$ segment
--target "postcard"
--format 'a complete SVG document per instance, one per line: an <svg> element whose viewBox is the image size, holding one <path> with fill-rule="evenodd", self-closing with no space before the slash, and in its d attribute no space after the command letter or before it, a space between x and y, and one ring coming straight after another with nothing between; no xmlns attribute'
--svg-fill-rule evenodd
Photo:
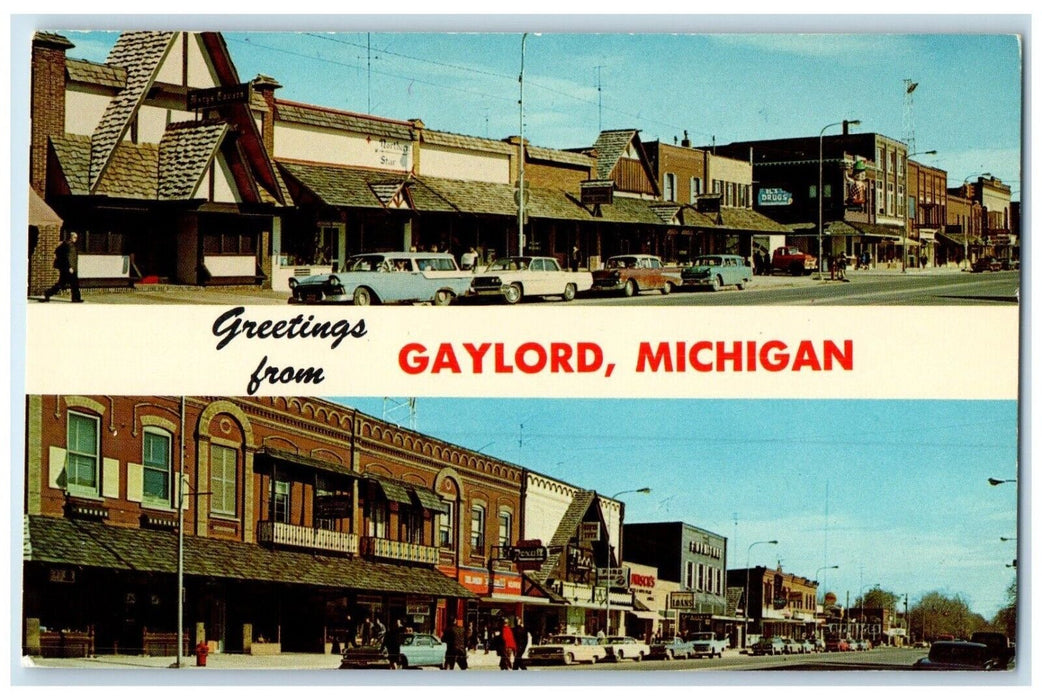
<svg viewBox="0 0 1042 700"><path fill-rule="evenodd" d="M752 670L832 684L836 670L874 670L877 683L909 670L975 670L987 685L1023 683L1017 620L1022 487L1019 447L1025 23L977 28L941 16L932 30L894 20L889 31L696 31L689 20L629 29L603 19L590 30L397 31L385 22L314 21L278 30L173 27L174 16L147 28L103 30L24 24L26 166L16 160L13 199L27 199L24 280L24 396L11 457L20 498L11 520L25 557L11 584L20 592L20 681L26 684L102 668L105 683L212 683L183 669L282 671L278 683L315 683L302 669L338 670L336 684L410 685L421 668L423 684L704 683L705 676L740 685ZM962 674L928 674L928 683L955 684Z"/></svg>

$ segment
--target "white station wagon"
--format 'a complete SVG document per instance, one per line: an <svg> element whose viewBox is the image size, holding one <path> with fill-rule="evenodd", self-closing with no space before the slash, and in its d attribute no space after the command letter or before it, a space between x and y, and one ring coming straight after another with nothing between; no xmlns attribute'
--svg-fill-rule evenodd
<svg viewBox="0 0 1042 700"><path fill-rule="evenodd" d="M557 260L551 257L523 256L513 256L497 260L489 265L485 271L474 277L470 290L476 295L500 297L509 304L516 304L524 297L559 296L565 301L572 301L577 293L587 291L592 287L593 279L590 272L572 272L561 268Z"/></svg>
<svg viewBox="0 0 1042 700"><path fill-rule="evenodd" d="M530 647L528 662L533 665L544 664L560 664L569 665L576 662L584 662L595 663L605 657L603 642L592 636L576 635L554 635L546 643Z"/></svg>

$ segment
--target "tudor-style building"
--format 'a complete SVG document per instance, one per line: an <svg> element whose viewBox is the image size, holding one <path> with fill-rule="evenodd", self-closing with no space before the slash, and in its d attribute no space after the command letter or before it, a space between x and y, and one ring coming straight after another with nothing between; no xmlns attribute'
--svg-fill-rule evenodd
<svg viewBox="0 0 1042 700"><path fill-rule="evenodd" d="M177 626L178 529L183 521L184 630L191 647L205 639L214 650L243 652L273 650L321 652L341 635L348 615L402 621L412 628L440 633L449 619L476 618L481 604L521 594L520 573L506 568L488 580L493 547L516 542L520 526L522 469L319 399L83 396L29 396L27 408L23 621L25 653L70 653L69 645L87 639L95 652L167 653Z"/></svg>
<svg viewBox="0 0 1042 700"><path fill-rule="evenodd" d="M33 39L31 95L30 185L64 221L64 231L79 233L79 275L84 286L129 285L137 281L170 281L189 284L226 283L259 283L268 276L262 255L279 226L278 210L289 202L248 107L249 85L241 84L220 33L155 32L122 32L104 65L66 58L73 44L60 35L39 33ZM38 293L53 283L52 254L59 242L54 232L42 229L30 246L29 294Z"/></svg>

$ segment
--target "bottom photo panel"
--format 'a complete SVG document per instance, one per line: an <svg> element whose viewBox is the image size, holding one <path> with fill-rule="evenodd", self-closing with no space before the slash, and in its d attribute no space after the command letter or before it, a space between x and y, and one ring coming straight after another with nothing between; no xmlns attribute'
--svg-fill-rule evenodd
<svg viewBox="0 0 1042 700"><path fill-rule="evenodd" d="M381 683L406 682L391 670L529 672L495 680L522 684L537 673L805 671L995 671L980 682L1006 683L1016 668L1018 517L1018 413L1016 401L730 400L129 396L33 395L26 398L20 665L45 676L50 668L154 669L158 683L180 668L330 670L321 682L351 683L378 669ZM188 683L214 676L185 672Z"/></svg>

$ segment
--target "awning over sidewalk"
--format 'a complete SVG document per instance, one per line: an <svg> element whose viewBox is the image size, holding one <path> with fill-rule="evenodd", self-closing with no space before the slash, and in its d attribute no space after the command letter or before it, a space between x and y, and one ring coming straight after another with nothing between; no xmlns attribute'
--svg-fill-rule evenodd
<svg viewBox="0 0 1042 700"><path fill-rule="evenodd" d="M355 589L386 593L407 593L440 597L469 598L476 597L456 581L431 568L289 551L275 551L252 544L186 535L184 539L184 570L186 575L224 579L318 586L339 589ZM26 516L23 558L26 562L69 565L124 571L176 574L178 551L176 532L112 526L97 522L40 516Z"/></svg>

